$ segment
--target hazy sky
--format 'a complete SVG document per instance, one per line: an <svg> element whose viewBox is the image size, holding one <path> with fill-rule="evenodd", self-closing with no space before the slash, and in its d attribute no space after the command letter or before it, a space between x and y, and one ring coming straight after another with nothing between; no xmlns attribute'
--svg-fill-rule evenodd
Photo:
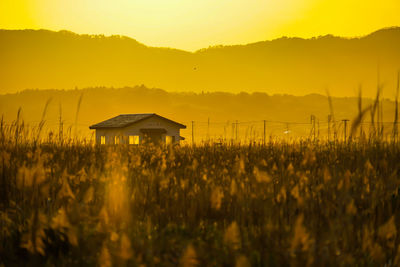
<svg viewBox="0 0 400 267"><path fill-rule="evenodd" d="M65 29L79 33L104 34L108 35L115 34L127 35L147 45L154 46L165 46L189 50L194 50L212 45L223 44L241 44L276 38L283 35L290 36L311 37L330 33L343 36L357 36L366 34L383 27L400 26L400 0L12 0L0 0L0 28L10 29L41 28L53 30L60 30Z"/></svg>

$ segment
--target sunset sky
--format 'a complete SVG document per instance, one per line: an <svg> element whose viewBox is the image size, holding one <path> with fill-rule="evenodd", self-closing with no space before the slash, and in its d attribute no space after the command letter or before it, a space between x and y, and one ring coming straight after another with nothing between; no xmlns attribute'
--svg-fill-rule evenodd
<svg viewBox="0 0 400 267"><path fill-rule="evenodd" d="M367 34L380 28L400 25L400 0L249 0L91 0L0 0L0 28L7 29L33 29L68 30L79 33L100 34L110 35L114 34L127 35L147 45L172 47L188 50L194 50L218 44L242 44L276 38L284 35L289 36L309 37L327 34L332 34L344 36L357 36Z"/></svg>

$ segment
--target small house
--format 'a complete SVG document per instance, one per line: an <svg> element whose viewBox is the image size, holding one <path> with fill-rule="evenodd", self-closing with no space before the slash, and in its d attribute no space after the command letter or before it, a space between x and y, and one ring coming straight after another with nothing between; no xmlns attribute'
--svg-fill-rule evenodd
<svg viewBox="0 0 400 267"><path fill-rule="evenodd" d="M142 144L146 143L159 144L163 143L168 144L178 143L185 139L180 134L180 129L185 129L187 126L153 113L147 114L123 114L93 125L88 128L96 130L96 144Z"/></svg>

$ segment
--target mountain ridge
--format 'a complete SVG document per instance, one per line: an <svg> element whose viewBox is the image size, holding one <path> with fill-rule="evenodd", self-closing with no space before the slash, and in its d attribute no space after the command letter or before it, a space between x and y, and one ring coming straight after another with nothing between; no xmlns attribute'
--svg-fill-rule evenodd
<svg viewBox="0 0 400 267"><path fill-rule="evenodd" d="M327 35L306 39L295 37L285 37L243 45L221 46L212 46L193 52L171 48L163 48L147 46L130 37L116 35L110 36L77 34L69 31L29 30L0 30L0 56L4 64L0 64L0 93L14 92L29 88L58 88L71 89L77 87L115 86L120 87L144 84L150 87L157 87L172 91L204 91L251 92L260 91L272 94L276 93L302 95L313 93L325 94L327 87L334 96L345 96L354 95L353 91L362 83L366 95L372 98L376 90L378 66L381 80L385 86L384 91L387 97L393 98L397 72L400 68L400 27L392 27L382 29L361 37L346 38Z"/></svg>
<svg viewBox="0 0 400 267"><path fill-rule="evenodd" d="M192 51L172 47L158 46L154 46L145 44L139 41L133 37L126 35L113 34L109 35L101 34L81 34L68 30L62 30L36 29L1 29L0 27L0 32L34 32L57 33L73 36L91 38L91 39L96 38L114 38L124 40L129 40L146 47L151 48L171 49L191 53L196 53L200 51L205 50L216 47L233 47L248 46L281 40L295 39L300 40L315 40L329 38L344 40L360 39L365 38L370 38L374 36L379 35L383 33L393 32L400 33L400 26L392 26L379 29L367 34L356 36L349 37L345 37L337 35L329 34L320 35L312 37L288 36L284 35L280 37L271 39L252 42L240 44L224 45L225 44L212 45Z"/></svg>

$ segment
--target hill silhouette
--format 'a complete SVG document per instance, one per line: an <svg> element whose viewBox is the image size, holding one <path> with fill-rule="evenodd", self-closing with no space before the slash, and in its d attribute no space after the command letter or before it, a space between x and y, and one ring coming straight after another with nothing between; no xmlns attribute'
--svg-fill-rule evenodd
<svg viewBox="0 0 400 267"><path fill-rule="evenodd" d="M282 95L270 95L263 93L243 93L235 94L223 92L201 93L187 93L169 92L159 89L150 89L143 86L128 88L91 88L75 90L28 90L13 94L0 95L0 115L8 123L16 119L18 108L22 109L21 116L25 123L34 126L39 124L47 101L50 100L45 117L45 126L49 129L58 131L60 112L65 129L77 125L80 133L85 136L90 136L89 125L94 124L120 114L139 113L156 113L189 126L182 134L190 140L191 132L191 122L195 121L195 135L199 138L205 138L209 132L211 137L218 138L225 135L229 139L232 135L232 123L239 123L239 133L242 137L249 136L251 131L261 134L263 129L263 120L267 120L267 135L282 135L288 126L293 135L308 136L310 129L310 116L315 115L320 123L321 135L327 135L327 118L330 111L327 97L319 94L312 94L304 96ZM353 119L357 114L357 97L334 97L332 100L334 109L335 119L339 122L343 119ZM394 113L394 101L382 100L383 120L388 122L385 126L390 134ZM373 103L372 99L364 98L362 104L364 108ZM78 121L75 121L78 102L82 94L82 100L78 116ZM371 120L368 114L364 121ZM210 127L208 132L208 119L210 122Z"/></svg>
<svg viewBox="0 0 400 267"><path fill-rule="evenodd" d="M98 86L117 87L140 85L162 88L169 91L223 91L237 93L243 91L251 92L260 91L272 94L278 93L300 95L315 93L324 94L327 87L334 96L354 96L359 83L363 85L365 95L371 96L375 95L379 65L380 79L385 86L384 93L386 97L393 97L397 72L400 68L400 28L395 27L380 30L369 35L355 38L342 38L329 35L310 39L284 37L279 39L243 45L210 47L193 53L176 49L148 47L130 38L121 36L81 35L66 31L55 32L46 30L0 30L0 93L8 93L28 89L62 88L67 89Z"/></svg>

